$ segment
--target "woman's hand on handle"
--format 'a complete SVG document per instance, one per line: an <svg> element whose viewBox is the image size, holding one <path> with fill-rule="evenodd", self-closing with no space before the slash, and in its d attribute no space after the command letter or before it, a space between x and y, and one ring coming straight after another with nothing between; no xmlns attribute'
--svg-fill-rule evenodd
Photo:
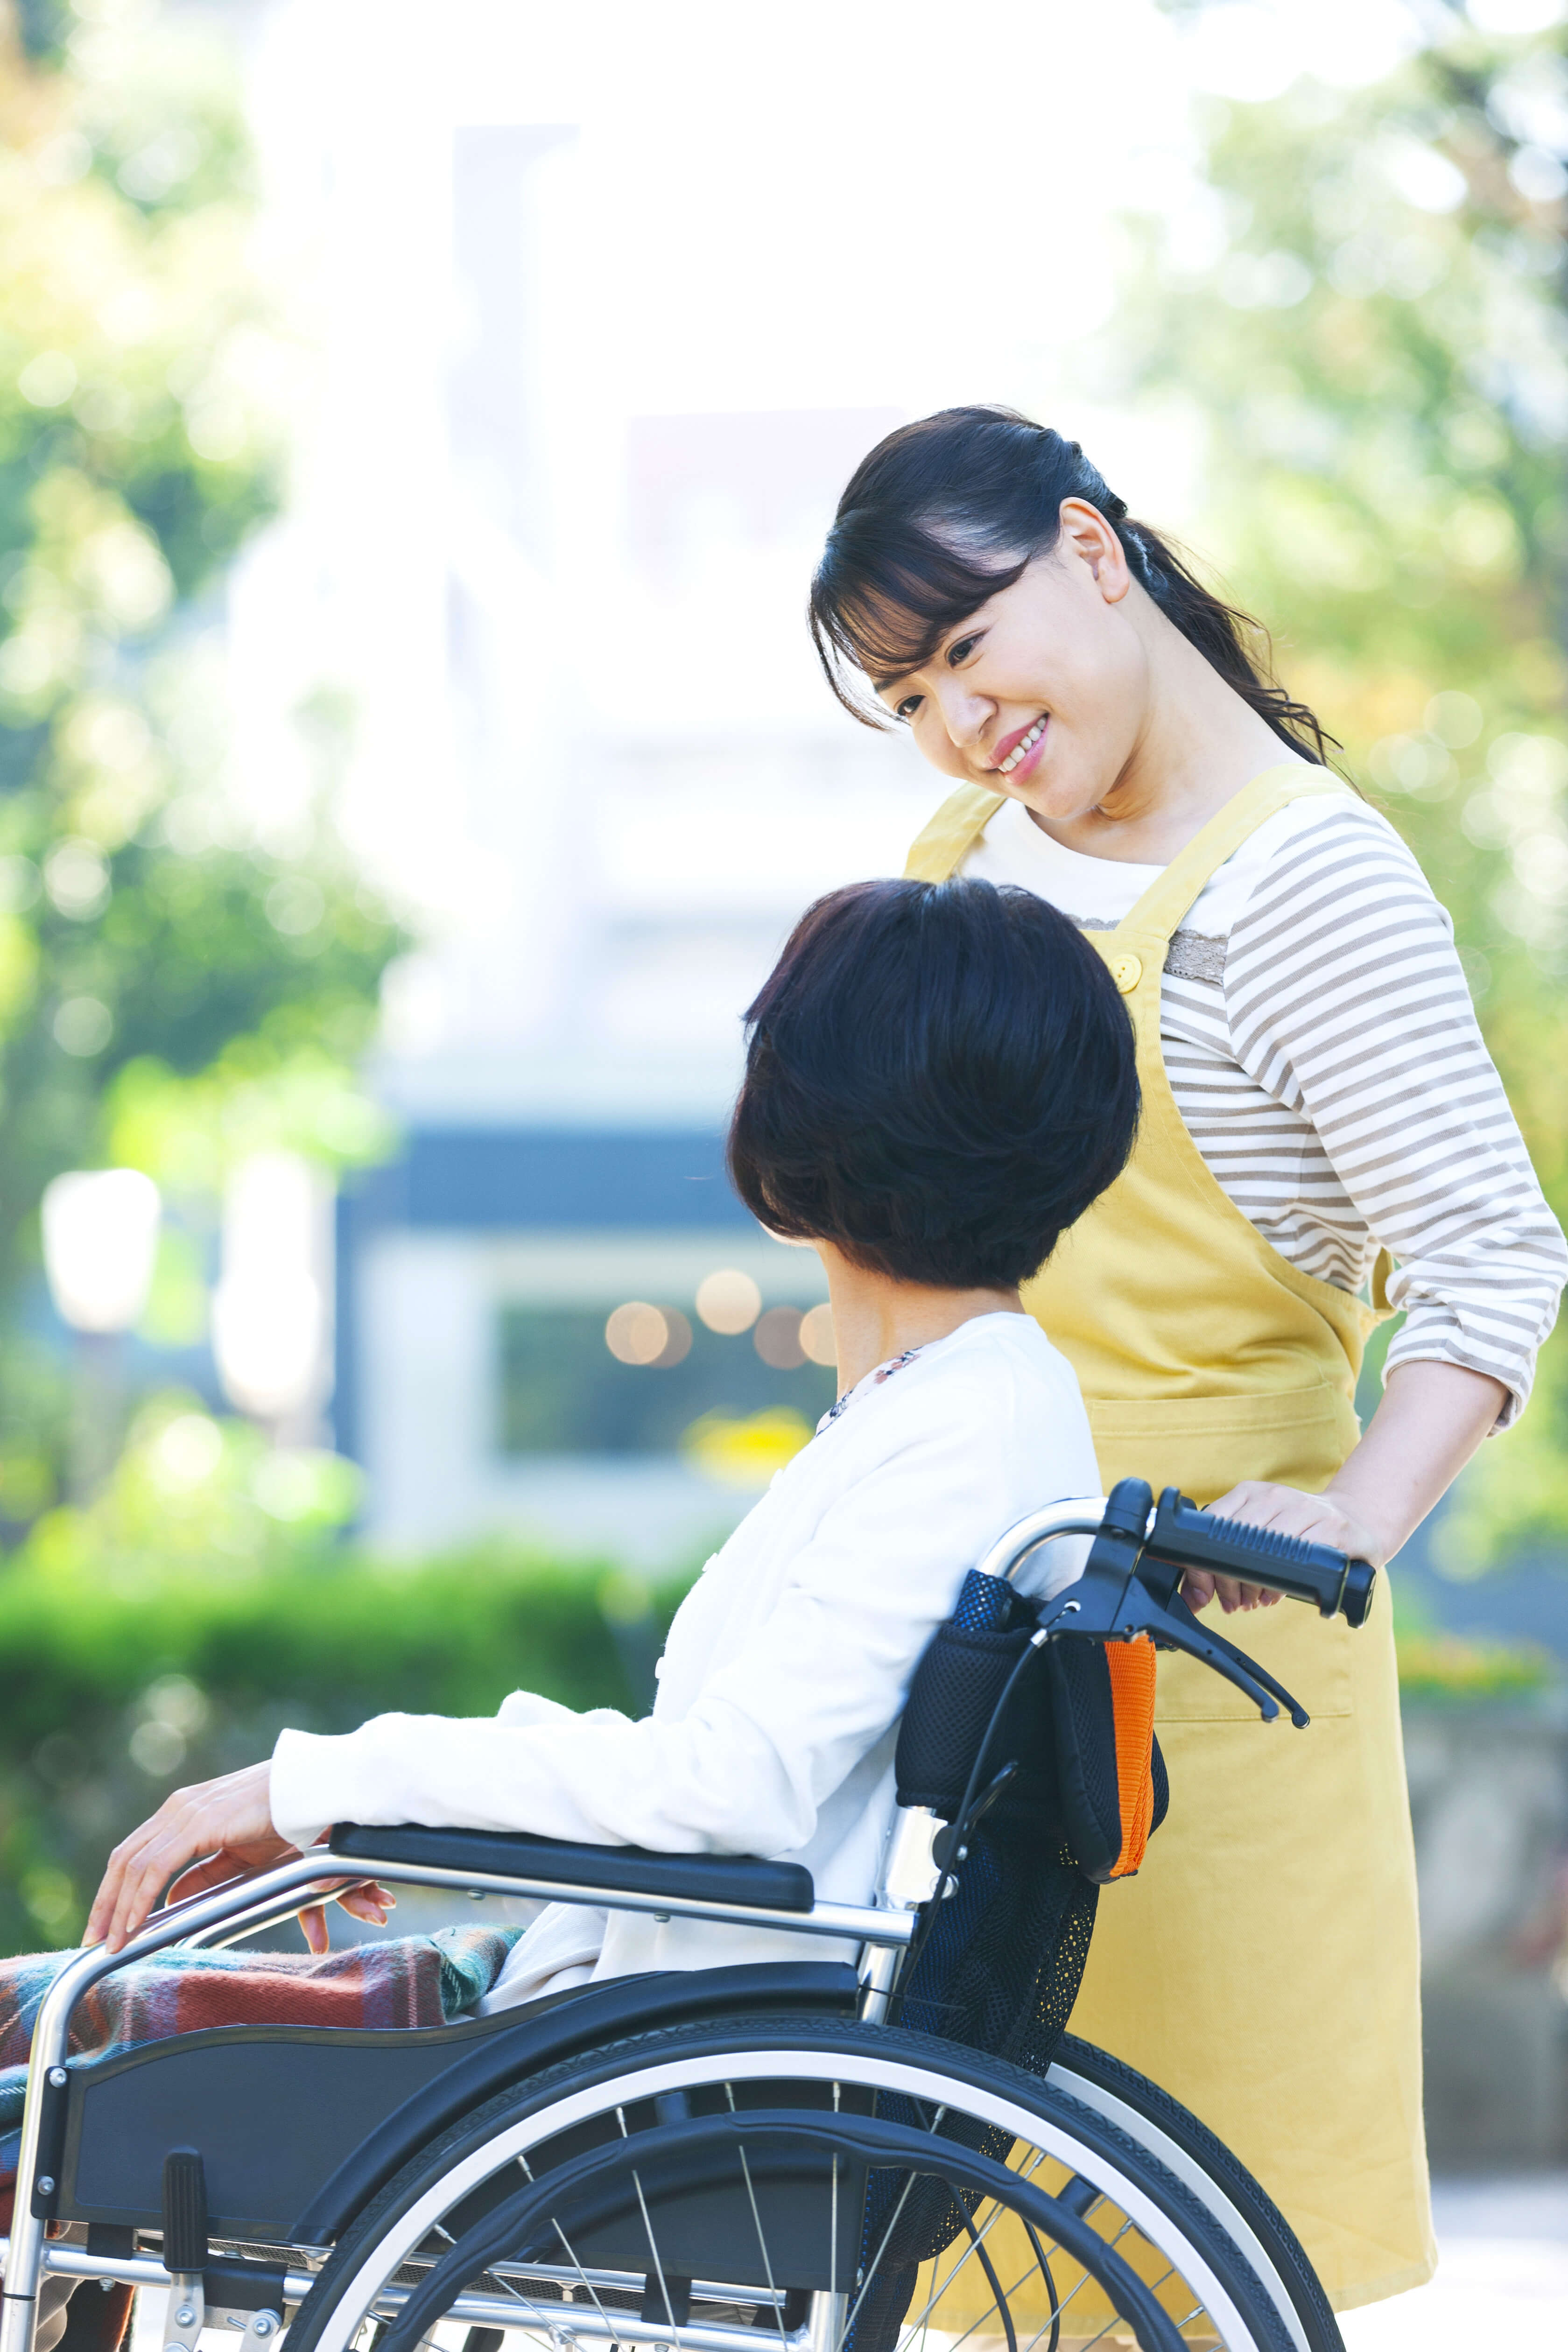
<svg viewBox="0 0 1568 2352"><path fill-rule="evenodd" d="M171 1794L157 1811L114 1849L84 1932L88 1944L102 1939L116 1953L136 1934L164 1900L181 1900L269 1870L300 1852L274 1830L269 1803L270 1764L263 1762ZM359 1884L336 1896L343 1910L374 1925L384 1925L393 1899L384 1888ZM318 1955L330 1948L324 1901L315 1901L298 1915L308 1948Z"/></svg>
<svg viewBox="0 0 1568 2352"><path fill-rule="evenodd" d="M1216 1514L1316 1540L1381 1568L1399 1551L1497 1423L1509 1397L1501 1381L1447 1361L1416 1360L1399 1364L1388 1376L1383 1398L1366 1431L1327 1490L1318 1496L1271 1483L1242 1482L1208 1507ZM1200 1609L1217 1594L1227 1612L1278 1598L1259 1588L1201 1572L1189 1572L1182 1588L1191 1608Z"/></svg>
<svg viewBox="0 0 1568 2352"><path fill-rule="evenodd" d="M1318 1496L1268 1482L1241 1482L1207 1507L1216 1516L1306 1538L1381 1565L1372 1530L1338 1505L1331 1492ZM1190 1607L1199 1611L1216 1596L1226 1613L1274 1604L1281 1596L1277 1591L1203 1570L1189 1570L1184 1578L1182 1591Z"/></svg>

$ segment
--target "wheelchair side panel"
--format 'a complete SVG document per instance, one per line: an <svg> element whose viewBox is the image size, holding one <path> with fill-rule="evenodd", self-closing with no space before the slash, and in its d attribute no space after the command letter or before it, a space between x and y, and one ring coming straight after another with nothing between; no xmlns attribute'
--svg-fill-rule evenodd
<svg viewBox="0 0 1568 2352"><path fill-rule="evenodd" d="M853 1969L822 1963L756 1965L615 1980L492 2019L464 2021L431 2032L271 2028L213 2030L146 2046L114 2059L72 2063L58 2218L160 2230L163 2156L174 2148L197 2148L205 2163L210 2226L215 2236L298 2245L329 2245L365 2201L437 2133L501 2090L593 2043L727 2011L790 2010L852 2016L858 1990Z"/></svg>

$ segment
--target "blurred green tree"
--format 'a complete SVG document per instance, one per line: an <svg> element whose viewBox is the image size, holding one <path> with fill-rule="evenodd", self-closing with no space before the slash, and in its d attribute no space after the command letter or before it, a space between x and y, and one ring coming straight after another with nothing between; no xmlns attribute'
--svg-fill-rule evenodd
<svg viewBox="0 0 1568 2352"><path fill-rule="evenodd" d="M74 1939L109 1848L181 1780L203 1779L268 1754L284 1725L343 1732L384 1708L485 1715L519 1682L574 1707L647 1707L652 1663L688 1578L671 1575L653 1589L601 1561L552 1558L499 1538L423 1560L380 1561L340 1538L358 1483L352 1466L334 1454L274 1451L254 1428L210 1418L194 1398L165 1394L141 1408L111 1480L89 1509L46 1512L0 1577L0 1954Z"/></svg>
<svg viewBox="0 0 1568 2352"><path fill-rule="evenodd" d="M1348 92L1304 78L1268 102L1199 101L1205 184L1195 205L1131 219L1134 255L1105 389L1176 409L1204 451L1204 537L1240 603L1284 625L1282 670L1345 744L1346 763L1407 838L1452 915L1482 1024L1554 1207L1568 1213L1568 744L1563 721L1564 445L1568 438L1567 64L1559 37L1485 36L1458 7L1432 5L1426 45L1384 82ZM1467 1475L1441 1537L1455 1562L1480 1566L1523 1548L1568 1540L1568 1332L1547 1346L1531 1412ZM1167 0L1172 15L1192 16L1205 0Z"/></svg>
<svg viewBox="0 0 1568 2352"><path fill-rule="evenodd" d="M375 1123L348 1074L370 1025L379 975L400 937L384 907L361 885L325 819L247 827L222 789L226 730L217 634L224 569L280 495L279 425L291 363L247 267L248 161L221 51L195 32L103 0L69 11L36 0L22 12L0 5L0 1520L26 1522L51 1497L63 1438L59 1367L26 1326L37 1268L37 1200L61 1169L127 1158L168 1184L213 1185L230 1143L286 1142L341 1160L373 1147ZM326 765L342 726L326 704L312 719Z"/></svg>

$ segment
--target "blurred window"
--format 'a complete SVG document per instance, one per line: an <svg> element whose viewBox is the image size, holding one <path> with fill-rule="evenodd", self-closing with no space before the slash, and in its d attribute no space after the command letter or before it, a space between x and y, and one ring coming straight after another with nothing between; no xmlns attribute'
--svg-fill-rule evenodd
<svg viewBox="0 0 1568 2352"><path fill-rule="evenodd" d="M724 1336L696 1323L687 1348L675 1361L633 1363L618 1360L607 1343L605 1310L513 1306L502 1309L499 1320L499 1447L503 1455L608 1454L628 1455L674 1454L689 1427L708 1412L737 1417L785 1407L814 1424L836 1397L834 1372L792 1351L789 1364L763 1360L751 1331ZM769 1351L778 1358L787 1351L776 1344Z"/></svg>

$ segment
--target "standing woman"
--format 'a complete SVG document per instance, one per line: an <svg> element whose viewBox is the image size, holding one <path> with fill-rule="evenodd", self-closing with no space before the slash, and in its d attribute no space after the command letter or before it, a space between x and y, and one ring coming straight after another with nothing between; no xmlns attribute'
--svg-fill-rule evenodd
<svg viewBox="0 0 1568 2352"><path fill-rule="evenodd" d="M895 432L864 460L846 489L812 592L812 628L833 688L856 717L893 716L956 788L913 846L909 874L931 880L960 872L1034 890L1074 919L1104 954L1134 1022L1143 1104L1138 1144L1124 1173L1061 1244L1025 1299L1080 1377L1106 1486L1127 1475L1383 1563L1398 1551L1482 1440L1521 1411L1568 1260L1475 1022L1447 919L1394 829L1328 767L1322 729L1256 665L1252 625L1210 594L1156 533L1133 520L1077 446L1007 410L953 409ZM1162 1658L1157 1717L1175 1801L1143 1874L1105 1902L1073 2024L1189 2103L1258 2174L1293 2221L1338 2308L1419 2284L1434 2265L1422 2129L1416 1916L1390 1612L1385 1599L1362 1633L1287 1608L1256 1618L1246 1644L1310 1709L1310 1732L1262 1731L1248 1704L1183 1658ZM1365 1338L1396 1308L1406 1318L1388 1353L1383 1400L1363 1435L1352 1402ZM1255 1608L1257 1589L1189 1578L1189 1601Z"/></svg>

